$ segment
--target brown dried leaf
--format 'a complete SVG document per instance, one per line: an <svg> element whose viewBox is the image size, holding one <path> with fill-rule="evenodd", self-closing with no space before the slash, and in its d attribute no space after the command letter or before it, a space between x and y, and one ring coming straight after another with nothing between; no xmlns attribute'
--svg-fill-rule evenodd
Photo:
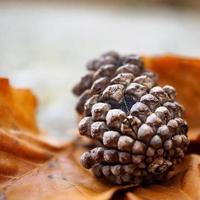
<svg viewBox="0 0 200 200"><path fill-rule="evenodd" d="M0 79L0 162L0 199L42 199L60 199L63 193L65 194L64 199L71 199L72 196L75 199L85 199L89 198L100 199L109 199L112 195L119 187L113 187L110 185L97 180L86 170L81 167L79 163L80 152L82 149L77 147L74 142L64 145L57 146L50 143L45 140L41 139L39 130L37 127L35 118L36 100L30 90L15 89L11 87L7 79Z"/></svg>
<svg viewBox="0 0 200 200"><path fill-rule="evenodd" d="M66 150L47 162L33 170L25 176L14 181L10 181L8 185L4 187L4 193L8 199L26 199L25 197L29 196L29 200L36 199L96 199L94 200L103 199L109 199L112 195L119 187L114 187L110 185L95 179L91 174L91 173L81 167L79 163L79 157L83 149L77 146L73 143L66 146Z"/></svg>
<svg viewBox="0 0 200 200"><path fill-rule="evenodd" d="M35 115L35 111L37 103L35 98L29 90L12 89L7 79L0 79L0 199L10 199L21 200L25 199L52 200L56 199L60 200L73 199L77 200L88 199L100 200L113 199L132 199L136 200L177 199L200 199L200 156L196 154L187 155L183 163L177 166L175 170L171 173L167 182L159 185L155 184L147 187L132 188L131 186L124 187L120 186L113 186L101 180L94 178L90 172L82 167L79 163L80 154L86 150L75 141L65 145L58 145L52 144L45 140L41 139L40 132L36 124ZM150 68L159 73L161 85L165 83L174 85L177 88L179 100L183 103L187 111L186 116L192 129L190 136L192 139L192 144L190 148L190 152L197 153L199 150L199 142L197 134L200 127L199 119L200 113L200 92L198 85L200 81L198 76L200 72L200 60L182 58L170 56L164 57L144 57L145 62ZM195 148L191 148L196 144Z"/></svg>
<svg viewBox="0 0 200 200"><path fill-rule="evenodd" d="M37 134L39 131L36 122L35 118L35 114L37 103L37 101L35 97L29 89L16 89L11 87L7 78L0 78L0 127L4 129L24 130L28 130L29 132Z"/></svg>
<svg viewBox="0 0 200 200"><path fill-rule="evenodd" d="M176 89L178 94L177 98L179 102L183 104L186 110L185 116L191 128L200 128L200 59L181 57L170 55L163 55L165 56L151 57L147 57L149 56L144 57L144 61L146 66L152 70L158 73L159 77L159 81L161 85L168 84L174 86Z"/></svg>
<svg viewBox="0 0 200 200"><path fill-rule="evenodd" d="M200 156L194 155L190 155L185 158L182 164L177 167L176 172L173 172L173 176L166 183L158 185L156 184L150 186L146 188L137 188L132 191L134 193L128 193L127 195L127 199L132 200L136 200L137 198L141 199L150 200L158 200L162 199L169 200L175 200L179 199L184 200L196 200L200 199L200 166Z"/></svg>

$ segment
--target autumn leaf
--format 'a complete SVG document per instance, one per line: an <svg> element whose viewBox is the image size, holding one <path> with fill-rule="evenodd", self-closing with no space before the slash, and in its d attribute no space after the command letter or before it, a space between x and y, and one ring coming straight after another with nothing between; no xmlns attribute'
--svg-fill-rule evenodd
<svg viewBox="0 0 200 200"><path fill-rule="evenodd" d="M0 127L3 129L23 130L27 130L32 133L37 134L38 134L39 131L36 122L35 117L35 113L37 104L37 100L36 98L29 89L19 89L11 88L8 79L4 78L0 78L0 82Z"/></svg>
<svg viewBox="0 0 200 200"><path fill-rule="evenodd" d="M186 112L185 111L185 116L191 128L200 128L200 87L199 89L200 83L200 60L198 59L182 57L170 55L164 55L166 56L150 57L146 56L144 59L145 65L153 71L158 73L159 79L159 83L162 85L171 85L175 87L177 91L177 100L183 104L185 108Z"/></svg>
<svg viewBox="0 0 200 200"><path fill-rule="evenodd" d="M173 174L171 178L165 183L161 184L154 184L148 187L141 187L134 189L130 192L126 194L126 199L129 200L136 200L140 199L151 200L162 200L160 199L169 200L198 200L200 197L200 189L199 191L200 183L200 172L199 168L200 164L200 156L194 155L190 155L185 158L182 164L178 166L176 170Z"/></svg>
<svg viewBox="0 0 200 200"><path fill-rule="evenodd" d="M138 200L155 200L159 199L182 200L195 200L200 199L200 156L198 155L200 142L198 134L200 129L199 116L200 118L200 90L199 88L200 60L196 59L171 56L152 57L144 56L145 65L159 74L161 84L170 84L177 88L178 94L178 98L186 108L186 117L190 126L190 131L189 135L192 141L189 150L190 154L187 155L182 163L177 166L175 170L170 173L166 182L143 187L121 186L114 186L100 179L96 179L90 172L82 167L79 162L80 155L88 148L76 140L63 144L54 144L49 142L48 138L44 138L36 124L35 113L37 106L37 101L31 91L26 89L16 89L11 87L7 79L0 79L0 199L17 200L23 200L27 199L32 200L64 200L68 199L83 200L89 199L94 200L119 199Z"/></svg>
<svg viewBox="0 0 200 200"><path fill-rule="evenodd" d="M0 122L0 199L42 199L61 199L64 192L64 199L71 199L72 196L75 199L109 199L115 191L119 189L119 187L110 185L104 182L95 179L91 173L83 168L79 163L80 154L84 151L83 148L78 146L74 141L64 145L59 145L57 146L48 142L48 140L44 140L42 135L36 124L35 113L37 102L33 94L28 90L15 89L11 87L7 79L0 79L0 98L1 102L0 111L1 115Z"/></svg>

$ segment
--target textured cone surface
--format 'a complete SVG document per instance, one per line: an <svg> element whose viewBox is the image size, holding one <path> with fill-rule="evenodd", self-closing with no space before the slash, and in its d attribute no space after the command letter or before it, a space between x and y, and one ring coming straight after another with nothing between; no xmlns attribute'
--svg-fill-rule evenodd
<svg viewBox="0 0 200 200"><path fill-rule="evenodd" d="M79 130L80 134L98 141L100 145L89 151L84 153L81 157L81 162L84 167L92 170L97 177L102 177L116 184L133 184L138 185L164 179L168 172L178 163L183 159L186 150L189 143L187 136L188 125L182 118L183 108L176 100L176 91L173 87L168 85L161 87L157 85L156 76L153 72L146 71L142 61L137 55L121 56L115 52L109 52L90 62L87 66L89 73L81 79L80 83L75 86L74 93L80 97L77 106L77 110L83 117L79 124Z"/></svg>

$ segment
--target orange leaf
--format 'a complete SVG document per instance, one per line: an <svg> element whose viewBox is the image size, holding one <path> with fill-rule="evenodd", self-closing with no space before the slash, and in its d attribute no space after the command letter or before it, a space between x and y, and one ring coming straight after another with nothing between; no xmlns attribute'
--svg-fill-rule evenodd
<svg viewBox="0 0 200 200"><path fill-rule="evenodd" d="M119 187L110 185L101 181L95 179L92 174L88 171L82 168L79 162L79 156L83 149L76 147L75 143L70 143L72 144L67 145L65 151L55 157L42 165L33 170L25 176L11 182L3 188L8 199L26 199L28 195L28 200L37 199L93 199L98 200L109 199L112 195Z"/></svg>
<svg viewBox="0 0 200 200"><path fill-rule="evenodd" d="M76 199L86 199L90 198L99 199L107 199L111 197L114 191L116 191L119 187L113 187L110 185L95 179L92 174L80 166L79 159L82 149L77 147L74 142L64 145L54 145L40 138L40 132L35 122L36 99L29 90L21 90L12 88L7 79L0 79L0 116L0 174L0 199L42 199L55 199L62 198L62 194L65 194L64 199L71 199L72 195Z"/></svg>
<svg viewBox="0 0 200 200"><path fill-rule="evenodd" d="M4 78L0 78L0 127L5 129L6 128L17 130L17 129L24 130L28 130L29 132L37 134L39 130L38 129L35 118L35 113L37 104L37 100L29 89L15 89L10 86L8 79Z"/></svg>
<svg viewBox="0 0 200 200"><path fill-rule="evenodd" d="M145 65L153 71L157 72L159 76L159 81L161 85L167 84L175 87L177 91L177 97L178 101L182 103L186 109L185 116L191 128L200 128L200 59L187 58L170 55L165 56L151 57L144 57Z"/></svg>
<svg viewBox="0 0 200 200"><path fill-rule="evenodd" d="M140 199L149 200L159 200L163 199L168 200L199 200L200 198L200 165L200 156L195 155L191 155L186 157L181 165L177 166L177 168L175 172L173 172L173 176L165 183L159 185L155 184L145 188L140 187L133 190L131 194L129 191L126 196L127 200L136 200Z"/></svg>

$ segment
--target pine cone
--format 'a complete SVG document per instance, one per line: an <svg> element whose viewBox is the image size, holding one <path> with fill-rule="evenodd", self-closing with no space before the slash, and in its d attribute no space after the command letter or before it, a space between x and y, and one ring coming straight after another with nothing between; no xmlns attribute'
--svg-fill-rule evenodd
<svg viewBox="0 0 200 200"><path fill-rule="evenodd" d="M182 118L183 112L183 108L176 100L176 90L171 86L167 86L161 87L157 85L156 75L152 72L145 70L143 62L139 57L134 55L126 56L121 56L114 52L110 52L103 55L98 59L91 61L87 66L89 73L81 79L80 83L75 86L74 93L80 97L77 106L77 110L83 117L79 124L79 130L80 134L88 137L100 142L96 148L84 153L81 157L81 164L88 169L92 169L93 173L98 177L102 177L116 184L133 184L138 185L164 179L169 171L178 163L183 159L186 150L189 143L187 136L188 127L186 122Z"/></svg>

